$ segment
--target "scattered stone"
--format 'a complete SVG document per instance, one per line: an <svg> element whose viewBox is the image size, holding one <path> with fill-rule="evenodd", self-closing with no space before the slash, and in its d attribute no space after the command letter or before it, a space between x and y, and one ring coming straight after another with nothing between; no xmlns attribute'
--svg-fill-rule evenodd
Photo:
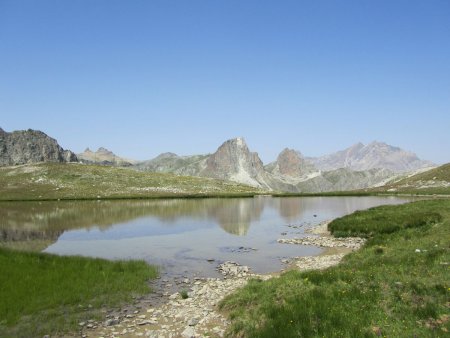
<svg viewBox="0 0 450 338"><path fill-rule="evenodd" d="M344 256L344 254L336 254L334 255L311 256L301 257L295 257L295 263L296 267L301 271L317 269L318 270L324 269L338 264Z"/></svg>
<svg viewBox="0 0 450 338"><path fill-rule="evenodd" d="M332 237L322 237L307 236L299 238L285 238L276 240L278 243L289 244L295 244L315 246L324 247L336 247L349 248L355 250L359 249L365 242L365 239L357 237L336 238Z"/></svg>
<svg viewBox="0 0 450 338"><path fill-rule="evenodd" d="M229 261L223 263L218 266L218 271L222 273L223 276L237 276L244 277L248 275L249 271L250 270L248 266L242 266L235 262Z"/></svg>
<svg viewBox="0 0 450 338"><path fill-rule="evenodd" d="M120 321L117 319L108 319L104 322L104 326L111 326L119 324Z"/></svg>
<svg viewBox="0 0 450 338"><path fill-rule="evenodd" d="M198 324L199 320L196 318L192 318L188 321L188 325L190 326L194 326Z"/></svg>
<svg viewBox="0 0 450 338"><path fill-rule="evenodd" d="M153 321L149 320L145 320L143 321L137 322L137 325L141 326L146 325L150 325L156 323Z"/></svg>
<svg viewBox="0 0 450 338"><path fill-rule="evenodd" d="M190 326L189 326L181 333L182 337L191 338L191 337L195 337L196 333L194 328Z"/></svg>

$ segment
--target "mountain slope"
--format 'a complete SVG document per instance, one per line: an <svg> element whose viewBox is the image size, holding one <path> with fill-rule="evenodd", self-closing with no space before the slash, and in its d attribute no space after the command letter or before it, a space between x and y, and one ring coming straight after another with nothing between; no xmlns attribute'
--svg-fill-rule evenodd
<svg viewBox="0 0 450 338"><path fill-rule="evenodd" d="M312 193L321 192L346 191L366 188L375 186L392 178L393 174L391 171L384 169L373 169L361 171L356 171L345 168L341 168L335 170L322 172L317 176L299 183L295 186L298 192Z"/></svg>
<svg viewBox="0 0 450 338"><path fill-rule="evenodd" d="M346 168L359 171L380 168L387 169L396 172L401 172L412 171L423 168L435 166L431 162L420 160L415 154L381 142L373 142L367 145L358 143L344 150L331 154L315 158L308 158L313 162L315 166L321 170L333 170L341 168Z"/></svg>
<svg viewBox="0 0 450 338"><path fill-rule="evenodd" d="M206 164L205 162L209 155L180 156L176 154L168 152L161 154L154 159L137 163L134 167L139 170L144 171L160 172L173 173L178 175L193 176L198 176L201 170L205 168Z"/></svg>
<svg viewBox="0 0 450 338"><path fill-rule="evenodd" d="M14 131L10 133L0 128L0 166L7 166L41 162L76 162L77 158L75 154L69 150L65 150L58 144L56 140L52 138L40 131L30 129L26 130Z"/></svg>
<svg viewBox="0 0 450 338"><path fill-rule="evenodd" d="M450 194L450 162L441 166L416 174L398 178L392 180L385 185L372 189L372 191L380 192L403 193L426 194Z"/></svg>

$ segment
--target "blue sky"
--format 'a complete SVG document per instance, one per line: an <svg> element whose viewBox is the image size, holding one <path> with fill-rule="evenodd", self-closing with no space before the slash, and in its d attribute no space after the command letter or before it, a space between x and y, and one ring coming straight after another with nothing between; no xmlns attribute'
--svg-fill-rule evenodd
<svg viewBox="0 0 450 338"><path fill-rule="evenodd" d="M383 141L415 152L422 158L441 163L450 162L450 6L449 0L327 1L252 1L248 0L206 1L170 1L60 0L48 1L0 0L0 126L7 131L32 128L41 130L58 140L63 147L78 152L103 146L122 156L138 159L148 159L168 150L182 155L213 152L225 140L238 136L245 137L250 149L259 153L264 162L272 161L284 147L296 148L306 155L321 155L345 148L357 142Z"/></svg>

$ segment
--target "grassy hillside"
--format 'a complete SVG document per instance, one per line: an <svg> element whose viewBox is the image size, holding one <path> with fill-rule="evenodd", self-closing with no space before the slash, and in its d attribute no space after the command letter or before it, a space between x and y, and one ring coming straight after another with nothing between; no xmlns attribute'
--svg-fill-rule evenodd
<svg viewBox="0 0 450 338"><path fill-rule="evenodd" d="M47 163L0 168L0 200L34 200L67 199L130 198L144 198L198 196L250 196L261 191L255 188L230 182L205 178L171 175L173 174L141 172L132 169L71 163L67 164Z"/></svg>
<svg viewBox="0 0 450 338"><path fill-rule="evenodd" d="M329 226L333 233L343 236L357 234L370 238L364 248L345 257L340 265L323 271L289 272L265 282L254 280L241 290L225 299L220 306L226 311L233 322L227 335L243 337L409 337L448 337L450 328L450 200L430 200L395 206L384 206L363 211L333 221Z"/></svg>
<svg viewBox="0 0 450 338"><path fill-rule="evenodd" d="M419 194L450 194L450 163L448 163L436 168L408 177L393 181L382 187L371 189L371 191L376 192L404 193Z"/></svg>

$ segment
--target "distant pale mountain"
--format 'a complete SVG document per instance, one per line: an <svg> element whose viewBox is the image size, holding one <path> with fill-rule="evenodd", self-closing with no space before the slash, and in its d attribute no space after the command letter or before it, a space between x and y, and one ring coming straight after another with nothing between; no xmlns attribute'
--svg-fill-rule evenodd
<svg viewBox="0 0 450 338"><path fill-rule="evenodd" d="M377 168L390 170L394 172L401 172L412 171L428 167L434 167L433 163L419 159L416 154L401 149L381 142L373 142L367 145L358 143L344 150L317 158L312 157L308 158L319 170L333 170L341 168L346 168L359 171L368 170Z"/></svg>
<svg viewBox="0 0 450 338"><path fill-rule="evenodd" d="M0 166L8 166L41 162L76 162L77 158L75 154L69 150L65 150L58 144L56 140L52 138L40 131L30 129L10 132L7 132L0 128Z"/></svg>
<svg viewBox="0 0 450 338"><path fill-rule="evenodd" d="M146 171L160 172L173 173L179 175L195 176L199 176L199 174L206 166L206 159L210 156L208 155L180 156L173 153L168 152L162 154L151 160L140 162L135 165L135 169Z"/></svg>
<svg viewBox="0 0 450 338"><path fill-rule="evenodd" d="M88 163L106 165L122 166L126 167L127 166L131 166L137 162L135 161L122 158L116 155L111 151L105 148L101 147L96 151L94 152L88 148L83 152L76 155L81 162Z"/></svg>

